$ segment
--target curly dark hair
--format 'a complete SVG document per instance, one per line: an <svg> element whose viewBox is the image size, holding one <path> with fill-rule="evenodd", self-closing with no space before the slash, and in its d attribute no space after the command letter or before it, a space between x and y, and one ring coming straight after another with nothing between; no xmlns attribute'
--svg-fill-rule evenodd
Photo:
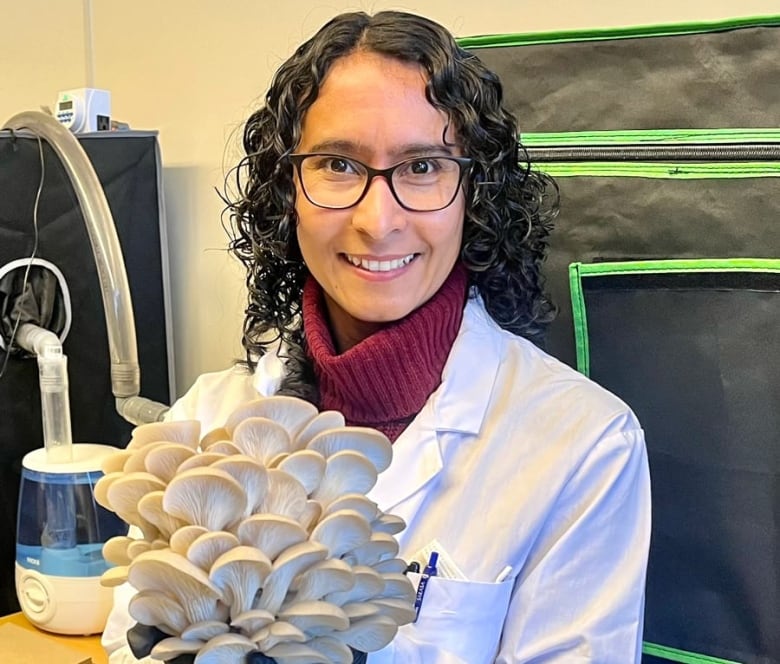
<svg viewBox="0 0 780 664"><path fill-rule="evenodd" d="M227 207L235 233L230 247L247 269L248 304L242 337L250 365L281 338L288 350L287 375L281 390L316 401L313 373L305 357L305 340L299 318L304 283L308 275L296 239L295 187L289 157L300 141L303 116L315 100L334 61L361 49L420 66L427 76L426 97L433 106L445 112L453 126L464 154L475 161L466 183L466 204L461 260L492 318L503 328L538 343L555 310L544 292L541 270L558 201L557 186L548 176L532 171L518 139L516 120L502 105L503 92L500 80L473 54L459 47L447 29L421 16L385 10L372 16L362 12L344 13L332 19L298 49L276 72L262 107L246 121L243 138L246 155L234 172L238 192Z"/></svg>

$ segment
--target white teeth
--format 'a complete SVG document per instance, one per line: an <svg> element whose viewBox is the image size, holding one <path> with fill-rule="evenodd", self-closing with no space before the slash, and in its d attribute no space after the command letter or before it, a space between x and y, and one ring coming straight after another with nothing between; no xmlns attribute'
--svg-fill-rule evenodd
<svg viewBox="0 0 780 664"><path fill-rule="evenodd" d="M368 260L346 254L345 255L348 261L355 266L373 272L385 272L397 269L409 264L414 258L414 254L410 254L400 259L395 259L386 261Z"/></svg>

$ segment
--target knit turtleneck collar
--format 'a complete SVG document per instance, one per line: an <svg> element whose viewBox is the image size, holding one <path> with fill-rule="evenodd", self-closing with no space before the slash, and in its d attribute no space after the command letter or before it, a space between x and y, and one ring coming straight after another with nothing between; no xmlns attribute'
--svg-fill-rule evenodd
<svg viewBox="0 0 780 664"><path fill-rule="evenodd" d="M303 295L303 322L308 350L319 384L320 410L337 410L343 413L348 424L378 428L393 441L422 408L429 396L440 384L442 371L461 323L467 290L467 272L459 262L440 289L428 302L402 319L388 324L342 354L337 354L329 327L322 289L312 277L306 282Z"/></svg>

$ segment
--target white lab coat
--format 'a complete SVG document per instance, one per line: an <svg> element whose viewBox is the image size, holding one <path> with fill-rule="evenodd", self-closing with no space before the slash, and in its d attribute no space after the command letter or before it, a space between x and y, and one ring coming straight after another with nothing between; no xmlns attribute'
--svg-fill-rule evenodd
<svg viewBox="0 0 780 664"><path fill-rule="evenodd" d="M628 407L612 395L526 341L498 328L477 300L470 300L443 374L442 383L393 446L393 460L369 496L384 510L404 517L408 527L399 535L402 557L410 560L434 544L468 579L432 578L417 623L403 626L391 645L369 656L369 664L579 664L627 664L640 661L645 575L650 529L649 475L642 430ZM265 355L253 376L238 367L221 373L204 375L172 410L172 417L201 419L205 431L220 425L239 402L274 392L284 367L274 354ZM109 651L124 644L124 632L133 622L126 614L127 590L122 591L103 638ZM111 664L135 661L124 646L111 655ZM504 582L494 582L508 565L512 568Z"/></svg>

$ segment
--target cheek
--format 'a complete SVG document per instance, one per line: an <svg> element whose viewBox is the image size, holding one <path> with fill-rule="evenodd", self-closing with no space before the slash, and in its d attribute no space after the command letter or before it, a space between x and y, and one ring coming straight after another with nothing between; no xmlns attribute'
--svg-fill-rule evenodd
<svg viewBox="0 0 780 664"><path fill-rule="evenodd" d="M464 224L465 206L461 198L452 205L452 207L445 210L446 214L437 227L436 237L430 239L438 246L443 249L446 253L455 257L459 255L462 242Z"/></svg>

